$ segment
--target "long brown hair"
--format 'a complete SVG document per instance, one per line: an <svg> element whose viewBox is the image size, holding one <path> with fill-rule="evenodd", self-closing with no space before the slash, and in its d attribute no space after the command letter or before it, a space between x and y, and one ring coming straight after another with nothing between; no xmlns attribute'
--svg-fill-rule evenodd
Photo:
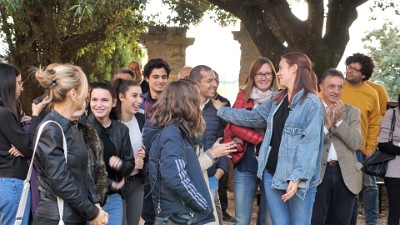
<svg viewBox="0 0 400 225"><path fill-rule="evenodd" d="M301 98L300 103L301 104L309 93L317 94L317 77L312 69L312 65L311 61L307 55L301 52L293 52L285 54L280 58L285 59L289 65L289 66L293 66L295 63L298 67L294 84L292 92L294 94L290 97L289 102L291 103L294 97L300 90L304 89L304 92ZM274 96L273 100L278 104L281 102L287 93L287 89Z"/></svg>
<svg viewBox="0 0 400 225"><path fill-rule="evenodd" d="M151 121L153 125L164 126L172 124L178 124L183 126L188 131L190 135L198 136L205 131L205 122L202 115L200 107L200 103L201 99L197 82L187 79L182 79L180 80L173 81L167 84L157 101L151 109L151 114L152 116Z"/></svg>
<svg viewBox="0 0 400 225"><path fill-rule="evenodd" d="M259 57L261 58L256 59L252 64L248 75L246 84L242 87L241 86L241 90L245 93L245 99L247 100L251 97L252 90L255 85L255 79L254 79L257 72L264 64L268 64L271 68L273 76L270 88L273 92L274 91L278 90L278 86L276 80L276 71L274 66L272 62L268 59L264 57Z"/></svg>
<svg viewBox="0 0 400 225"><path fill-rule="evenodd" d="M135 80L125 80L120 78L116 78L112 83L113 88L114 86L117 101L116 104L115 110L116 112L116 116L118 120L121 120L122 112L122 103L119 96L121 94L125 96L126 98L126 93L129 89L131 87L140 87L140 84Z"/></svg>

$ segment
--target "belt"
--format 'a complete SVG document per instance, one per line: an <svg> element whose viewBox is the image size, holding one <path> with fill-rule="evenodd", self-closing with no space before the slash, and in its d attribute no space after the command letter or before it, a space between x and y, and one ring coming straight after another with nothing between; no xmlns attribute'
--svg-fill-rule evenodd
<svg viewBox="0 0 400 225"><path fill-rule="evenodd" d="M333 160L328 162L327 161L327 165L334 167L339 166L339 162L337 160Z"/></svg>

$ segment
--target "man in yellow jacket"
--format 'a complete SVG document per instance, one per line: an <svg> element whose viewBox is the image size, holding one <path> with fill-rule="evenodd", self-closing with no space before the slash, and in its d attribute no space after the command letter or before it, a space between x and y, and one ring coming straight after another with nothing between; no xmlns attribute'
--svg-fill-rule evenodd
<svg viewBox="0 0 400 225"><path fill-rule="evenodd" d="M370 86L366 82L371 76L375 67L372 58L360 53L356 53L346 58L346 80L342 96L342 101L359 109L361 117L361 126L362 144L359 151L357 151L357 158L362 164L366 157L370 157L375 150L380 129L380 111L378 93ZM375 177L363 174L363 194L366 225L376 225L378 217L378 194ZM354 205L353 216L350 225L356 225L358 201L356 201Z"/></svg>

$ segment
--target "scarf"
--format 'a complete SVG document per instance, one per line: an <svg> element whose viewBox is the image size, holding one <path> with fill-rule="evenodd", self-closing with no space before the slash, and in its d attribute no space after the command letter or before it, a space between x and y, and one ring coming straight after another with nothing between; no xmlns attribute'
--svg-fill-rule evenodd
<svg viewBox="0 0 400 225"><path fill-rule="evenodd" d="M252 108L255 108L262 104L265 101L272 95L273 91L271 90L270 89L264 92L260 90L255 86L254 86L252 90L252 92L250 98L254 100L254 107Z"/></svg>

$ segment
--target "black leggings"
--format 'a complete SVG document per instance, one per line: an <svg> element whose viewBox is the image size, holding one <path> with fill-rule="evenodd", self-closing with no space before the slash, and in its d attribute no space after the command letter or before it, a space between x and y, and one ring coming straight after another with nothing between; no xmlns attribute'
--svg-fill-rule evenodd
<svg viewBox="0 0 400 225"><path fill-rule="evenodd" d="M385 184L387 192L388 198L389 211L388 216L387 225L399 225L400 215L400 178L393 178L385 177Z"/></svg>

